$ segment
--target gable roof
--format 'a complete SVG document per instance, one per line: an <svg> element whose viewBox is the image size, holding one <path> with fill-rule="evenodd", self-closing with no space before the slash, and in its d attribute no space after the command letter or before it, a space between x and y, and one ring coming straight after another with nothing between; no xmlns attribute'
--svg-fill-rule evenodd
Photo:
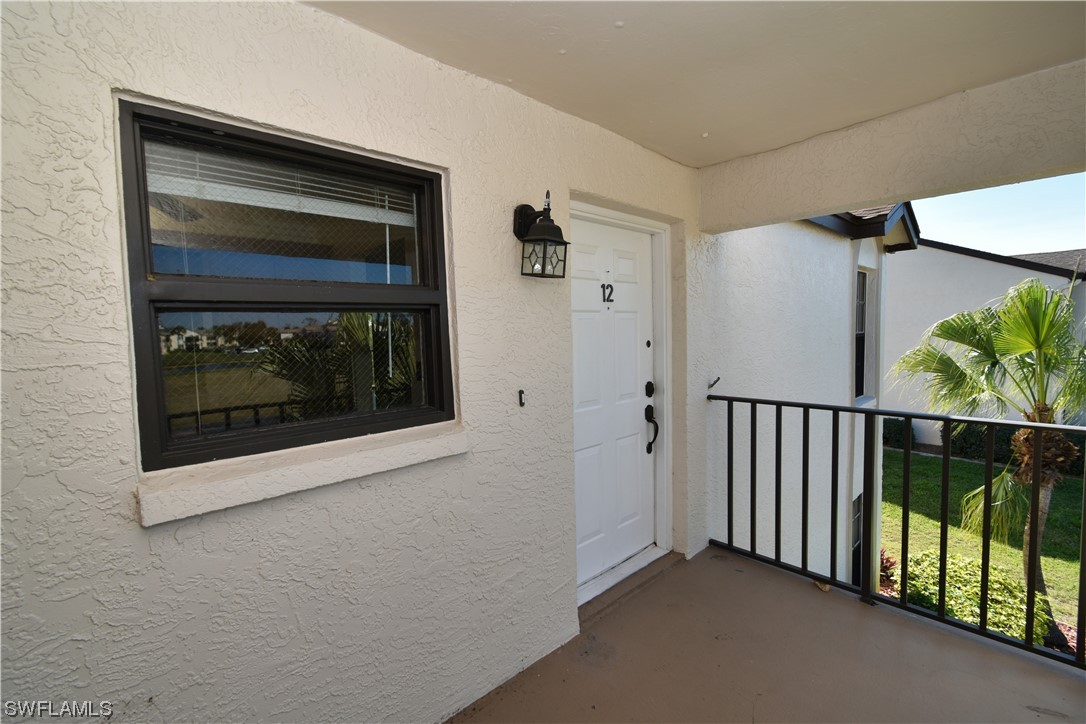
<svg viewBox="0 0 1086 724"><path fill-rule="evenodd" d="M867 220L873 219L880 216L888 216L899 204L888 204L881 206L864 209L854 210L846 213L852 216L860 219Z"/></svg>
<svg viewBox="0 0 1086 724"><path fill-rule="evenodd" d="M861 209L807 219L811 222L852 239L858 239L885 236L899 223L903 223L908 242L886 246L884 250L890 253L917 248L920 237L920 231L910 201Z"/></svg>
<svg viewBox="0 0 1086 724"><path fill-rule="evenodd" d="M1086 271L1086 248L1060 251L1015 255L1014 258L1038 263L1071 271L1077 271L1081 274Z"/></svg>

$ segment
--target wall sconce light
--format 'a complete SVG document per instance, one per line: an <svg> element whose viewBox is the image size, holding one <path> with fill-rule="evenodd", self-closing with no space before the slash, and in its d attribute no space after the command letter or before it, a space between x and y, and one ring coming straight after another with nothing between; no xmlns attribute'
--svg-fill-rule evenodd
<svg viewBox="0 0 1086 724"><path fill-rule="evenodd" d="M525 276L545 278L565 278L566 258L568 242L564 240L561 228L554 223L550 215L550 194L547 190L544 208L537 212L532 206L525 204L518 205L514 211L514 234L523 244L521 274Z"/></svg>

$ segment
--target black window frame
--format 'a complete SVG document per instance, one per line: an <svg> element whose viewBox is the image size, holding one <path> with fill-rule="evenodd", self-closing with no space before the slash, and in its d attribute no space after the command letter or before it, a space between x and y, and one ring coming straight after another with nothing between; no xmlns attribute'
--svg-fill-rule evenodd
<svg viewBox="0 0 1086 724"><path fill-rule="evenodd" d="M869 280L869 273L861 268L857 273L857 281L854 305L855 344L854 355L854 398L865 397L868 357L867 343Z"/></svg>
<svg viewBox="0 0 1086 724"><path fill-rule="evenodd" d="M344 150L129 101L119 101L122 190L129 269L136 382L136 397L142 468L151 471L302 446L436 423L454 419L449 314L442 204L442 175ZM418 284L408 285L170 275L153 272L143 139L171 138L352 176L414 191L418 200L417 227L419 243ZM195 309L206 311L258 310L300 312L331 309L347 311L423 312L423 328L426 407L337 417L224 432L202 439L170 441L167 429L165 397L156 312Z"/></svg>

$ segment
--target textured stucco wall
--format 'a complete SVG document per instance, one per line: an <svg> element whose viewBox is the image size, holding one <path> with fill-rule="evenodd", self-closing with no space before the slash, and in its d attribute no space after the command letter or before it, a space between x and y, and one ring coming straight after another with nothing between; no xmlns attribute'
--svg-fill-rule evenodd
<svg viewBox="0 0 1086 724"><path fill-rule="evenodd" d="M769 152L701 169L701 229L718 232L933 196L1086 170L1086 60L953 95Z"/></svg>
<svg viewBox="0 0 1086 724"><path fill-rule="evenodd" d="M116 720L436 720L461 707L576 633L570 362L569 284L520 278L509 212L519 202L539 203L549 187L559 223L568 229L568 199L575 190L675 221L674 249L683 249L682 229L696 229L696 174L617 136L499 86L448 68L313 8L291 4L3 4L3 687L5 699L112 699ZM470 444L468 453L149 528L140 528L134 493L139 476L116 144L116 90L445 169L459 403ZM516 407L518 388L527 389L528 407ZM686 500L683 480L676 480L676 500Z"/></svg>
<svg viewBox="0 0 1086 724"><path fill-rule="evenodd" d="M887 256L885 287L886 328L884 337L885 353L882 365L884 376L884 408L929 412L920 383L894 383L889 370L904 353L918 344L925 331L937 322L958 312L983 306L997 300L1011 287L1029 278L1038 278L1051 288L1066 289L1068 278L930 247L921 246L918 250ZM926 443L939 443L940 437L935 424L915 421L914 429L919 440ZM1081 324L1085 311L1078 302L1075 311ZM1077 288L1073 295L1081 298L1082 291Z"/></svg>
<svg viewBox="0 0 1086 724"><path fill-rule="evenodd" d="M717 394L852 406L855 272L863 245L803 221L725 233L693 243L687 259L690 298L700 300L701 308L689 317L689 380L691 449L704 449L705 455L690 457L690 479L708 482L690 485L691 490L705 490L706 525L711 536L724 539L726 520L726 403L705 401L696 416L694 400L706 398L708 383L720 377L712 392ZM810 567L828 572L830 489L830 413L812 413L810 459L811 512ZM798 565L800 545L799 508L801 445L801 419L799 411L785 411L783 419L783 489L782 546L785 560ZM757 545L760 553L773 552L774 409L762 406L758 414L759 432ZM735 404L735 541L740 546L749 545L749 406ZM851 420L841 417L840 493L843 501L850 485ZM842 503L838 538L844 555L845 507ZM871 253L866 261L877 269L881 257Z"/></svg>

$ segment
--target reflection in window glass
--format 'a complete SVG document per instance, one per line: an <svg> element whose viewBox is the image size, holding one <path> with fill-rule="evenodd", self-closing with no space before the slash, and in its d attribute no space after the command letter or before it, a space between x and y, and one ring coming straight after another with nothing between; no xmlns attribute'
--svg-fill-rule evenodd
<svg viewBox="0 0 1086 724"><path fill-rule="evenodd" d="M237 311L202 311L162 312L157 315L168 435L173 440L199 438L235 430L394 410L417 409L427 405L423 372L423 313L320 310L300 312Z"/></svg>
<svg viewBox="0 0 1086 724"><path fill-rule="evenodd" d="M202 276L395 284L417 284L419 261L415 194L399 188L360 181L349 176L198 146L149 140L144 143L153 268L157 273Z"/></svg>

